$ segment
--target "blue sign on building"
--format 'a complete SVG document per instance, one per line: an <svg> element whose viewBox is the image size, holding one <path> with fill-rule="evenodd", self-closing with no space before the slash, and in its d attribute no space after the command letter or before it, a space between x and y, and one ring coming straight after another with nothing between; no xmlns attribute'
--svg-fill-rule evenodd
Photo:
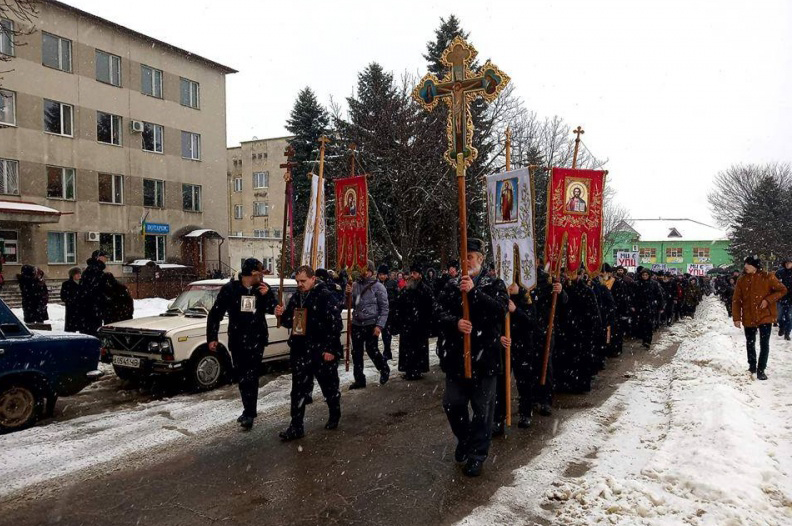
<svg viewBox="0 0 792 526"><path fill-rule="evenodd" d="M144 231L147 234L169 234L169 224L145 223L144 226L145 226Z"/></svg>

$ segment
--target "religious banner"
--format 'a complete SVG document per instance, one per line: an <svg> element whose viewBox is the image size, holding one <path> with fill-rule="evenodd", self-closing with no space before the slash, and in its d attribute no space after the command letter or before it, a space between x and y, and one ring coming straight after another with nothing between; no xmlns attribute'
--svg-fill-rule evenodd
<svg viewBox="0 0 792 526"><path fill-rule="evenodd" d="M319 215L318 222L316 217L317 209L317 196L319 176L312 174L310 206L308 212L304 234L304 241L301 260L302 265L311 265L312 261L312 254L314 243L314 230L317 229L318 233L316 243L316 264L315 268L325 268L325 234L326 230L324 193L322 190L318 209Z"/></svg>
<svg viewBox="0 0 792 526"><path fill-rule="evenodd" d="M635 251L618 251L616 259L616 267L620 266L624 267L629 270L634 270L637 268L639 259L639 252Z"/></svg>
<svg viewBox="0 0 792 526"><path fill-rule="evenodd" d="M534 200L531 176L528 167L487 177L488 210L490 230L493 247L493 257L499 277L508 285L515 283L530 291L537 285L533 205Z"/></svg>
<svg viewBox="0 0 792 526"><path fill-rule="evenodd" d="M368 256L368 203L367 182L366 175L339 179L335 180L336 196L337 263L338 269L350 268L365 269L367 264Z"/></svg>
<svg viewBox="0 0 792 526"><path fill-rule="evenodd" d="M553 275L561 268L565 268L568 273L574 273L581 267L591 275L598 274L603 261L602 252L603 193L606 171L552 168L549 185L546 244L546 256Z"/></svg>
<svg viewBox="0 0 792 526"><path fill-rule="evenodd" d="M691 276L702 277L706 276L708 271L713 268L713 264L688 264L687 269L687 273L691 275Z"/></svg>

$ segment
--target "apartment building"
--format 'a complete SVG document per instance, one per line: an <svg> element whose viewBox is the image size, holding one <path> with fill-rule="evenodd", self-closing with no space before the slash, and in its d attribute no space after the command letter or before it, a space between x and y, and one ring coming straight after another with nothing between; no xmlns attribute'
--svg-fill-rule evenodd
<svg viewBox="0 0 792 526"><path fill-rule="evenodd" d="M240 146L228 148L227 161L228 193L228 208L230 212L228 223L229 241L228 239L230 267L240 268L241 261L249 257L255 257L261 260L269 273L277 274L277 259L280 255L283 227L283 212L285 204L285 191L284 170L279 166L286 162L285 150L291 137L279 137L242 142Z"/></svg>
<svg viewBox="0 0 792 526"><path fill-rule="evenodd" d="M131 268L123 264L138 260L189 265L199 275L227 265L228 203L226 197L226 76L235 70L58 1L40 1L33 29L23 20L0 20L4 27L33 31L14 42L9 38L0 39L0 52L11 58L0 81L0 249L5 260L4 273L7 279L16 274L19 265L27 263L40 267L50 279L66 278L69 267L82 264L99 247L111 254L109 270L119 277Z"/></svg>

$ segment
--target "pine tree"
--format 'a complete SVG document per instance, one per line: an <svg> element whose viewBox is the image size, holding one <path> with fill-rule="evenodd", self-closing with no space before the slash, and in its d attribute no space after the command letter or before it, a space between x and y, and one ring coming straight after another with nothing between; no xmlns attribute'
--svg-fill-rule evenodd
<svg viewBox="0 0 792 526"><path fill-rule="evenodd" d="M792 235L784 226L787 222L786 206L792 196L792 190L783 186L775 177L767 176L760 181L751 192L732 226L730 252L736 261L741 261L746 255L757 254L769 264L792 253Z"/></svg>

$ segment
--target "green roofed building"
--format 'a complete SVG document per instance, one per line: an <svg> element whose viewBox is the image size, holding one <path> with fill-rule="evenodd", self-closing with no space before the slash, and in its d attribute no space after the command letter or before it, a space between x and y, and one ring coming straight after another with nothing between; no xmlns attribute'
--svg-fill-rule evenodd
<svg viewBox="0 0 792 526"><path fill-rule="evenodd" d="M688 219L628 219L620 223L614 230L614 234L606 245L605 261L612 265L617 263L616 259L619 252L638 252L638 265L653 268L677 269L682 273L688 272L689 265L710 265L714 267L727 268L733 264L733 260L728 252L729 242L726 232L700 222Z"/></svg>

